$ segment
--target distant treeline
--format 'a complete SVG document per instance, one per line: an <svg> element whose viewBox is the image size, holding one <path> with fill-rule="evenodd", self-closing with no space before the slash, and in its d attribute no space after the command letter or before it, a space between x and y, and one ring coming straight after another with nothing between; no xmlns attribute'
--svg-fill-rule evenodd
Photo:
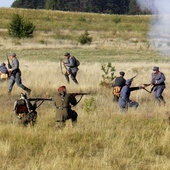
<svg viewBox="0 0 170 170"><path fill-rule="evenodd" d="M55 10L68 11L87 12L99 13L114 14L143 14L148 12L142 12L139 8L136 2L136 0L15 0L11 6L11 7L18 8L38 9L48 9Z"/></svg>

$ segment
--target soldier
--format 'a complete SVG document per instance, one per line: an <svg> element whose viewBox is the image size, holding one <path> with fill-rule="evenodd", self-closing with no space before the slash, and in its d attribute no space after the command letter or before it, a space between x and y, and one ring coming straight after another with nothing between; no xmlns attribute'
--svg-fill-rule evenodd
<svg viewBox="0 0 170 170"><path fill-rule="evenodd" d="M163 73L159 71L159 67L155 66L153 68L153 72L151 78L151 82L152 88L154 92L154 96L156 101L160 106L161 103L165 104L166 103L162 95L163 92L166 87L165 86L165 79L166 79Z"/></svg>
<svg viewBox="0 0 170 170"><path fill-rule="evenodd" d="M77 100L76 100L75 96L71 95L72 94L67 93L66 87L64 86L62 86L58 88L58 94L55 95L53 99L55 107L56 107L56 122L57 128L63 128L65 125L66 120L71 119L73 126L77 121L77 117L78 117L77 113L73 110L72 111L71 106L75 106L77 104Z"/></svg>
<svg viewBox="0 0 170 170"><path fill-rule="evenodd" d="M14 106L14 110L15 116L19 119L19 123L23 124L24 125L28 125L26 124L31 123L33 126L35 123L37 118L37 114L36 110L37 106L37 101L36 101L32 104L27 97L27 94L25 93L21 93L20 96L20 98L15 101Z"/></svg>
<svg viewBox="0 0 170 170"><path fill-rule="evenodd" d="M21 72L19 68L19 62L17 58L15 53L11 53L9 57L10 57L11 61L12 59L11 67L12 68L8 69L9 73L11 74L10 79L8 91L9 95L11 93L13 86L15 83L15 81L17 85L24 90L25 90L29 95L31 91L32 90L26 87L22 84L21 76Z"/></svg>
<svg viewBox="0 0 170 170"><path fill-rule="evenodd" d="M116 77L116 78L113 84L112 83L113 91L113 101L118 102L120 94L120 92L122 88L125 84L126 80L124 78L125 72L121 71L119 74L121 75L118 77Z"/></svg>
<svg viewBox="0 0 170 170"><path fill-rule="evenodd" d="M1 80L7 80L9 76L9 73L5 63L4 62L0 64L0 72Z"/></svg>
<svg viewBox="0 0 170 170"><path fill-rule="evenodd" d="M77 62L76 64L76 59L75 57L70 55L71 54L67 52L63 55L66 57L66 62L63 63L66 68L66 71L65 76L68 83L70 82L69 79L69 75L71 75L71 79L77 84L78 84L78 82L76 78L76 76L78 71Z"/></svg>
<svg viewBox="0 0 170 170"><path fill-rule="evenodd" d="M130 79L126 80L125 86L123 86L122 90L121 90L119 99L118 103L121 110L123 112L128 110L128 106L129 107L137 108L139 104L138 103L138 102L131 100L130 97L131 91L140 90L138 89L142 89L145 87L141 86L135 87L130 87L132 82L132 81L133 80Z"/></svg>

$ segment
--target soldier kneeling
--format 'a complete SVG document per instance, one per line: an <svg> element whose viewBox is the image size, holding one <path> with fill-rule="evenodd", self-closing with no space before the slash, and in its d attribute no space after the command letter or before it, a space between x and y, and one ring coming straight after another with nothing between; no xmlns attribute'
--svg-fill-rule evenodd
<svg viewBox="0 0 170 170"><path fill-rule="evenodd" d="M72 104L74 107L77 103L77 101L75 97L76 96L70 95L72 94L67 93L66 87L64 86L62 86L58 88L58 94L54 96L53 100L54 102L54 104L56 108L56 122L57 128L63 128L65 125L66 120L71 119L73 126L77 121L77 117L78 117L77 113L73 110L71 108Z"/></svg>
<svg viewBox="0 0 170 170"><path fill-rule="evenodd" d="M20 124L26 125L30 123L32 125L34 125L36 121L37 117L36 106L36 102L33 104L28 100L27 95L26 93L21 93L20 96L20 98L15 101L14 106L14 110L15 114L18 119Z"/></svg>

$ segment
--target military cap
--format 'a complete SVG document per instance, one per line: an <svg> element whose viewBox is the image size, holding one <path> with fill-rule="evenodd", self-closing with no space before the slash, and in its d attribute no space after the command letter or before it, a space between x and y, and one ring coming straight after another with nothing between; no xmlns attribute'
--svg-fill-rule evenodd
<svg viewBox="0 0 170 170"><path fill-rule="evenodd" d="M159 67L155 66L153 67L153 71L159 71Z"/></svg>
<svg viewBox="0 0 170 170"><path fill-rule="evenodd" d="M10 56L16 57L16 53L12 52L11 54L10 52Z"/></svg>
<svg viewBox="0 0 170 170"><path fill-rule="evenodd" d="M118 73L123 76L125 75L125 72L121 71Z"/></svg>
<svg viewBox="0 0 170 170"><path fill-rule="evenodd" d="M66 56L70 56L70 54L71 53L67 52L63 55Z"/></svg>

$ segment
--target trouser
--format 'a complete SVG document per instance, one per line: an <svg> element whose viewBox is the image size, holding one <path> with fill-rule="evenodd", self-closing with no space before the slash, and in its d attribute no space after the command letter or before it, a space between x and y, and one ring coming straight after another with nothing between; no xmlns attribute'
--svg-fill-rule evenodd
<svg viewBox="0 0 170 170"><path fill-rule="evenodd" d="M62 115L57 113L56 117L57 119L56 120L56 124L58 128L62 128L65 127L66 123L66 120L71 119L73 127L75 124L76 124L78 115L74 110L68 109L66 114L62 114Z"/></svg>
<svg viewBox="0 0 170 170"><path fill-rule="evenodd" d="M128 107L135 108L136 109L139 105L139 103L135 101L133 101L129 102L129 103L121 98L119 98L119 103L120 111L122 112L126 112L128 109Z"/></svg>
<svg viewBox="0 0 170 170"><path fill-rule="evenodd" d="M17 85L21 88L26 91L29 91L30 89L23 85L22 82L20 73L16 73L15 77L14 75L11 75L9 82L8 92L11 92L14 84L15 84L15 81Z"/></svg>
<svg viewBox="0 0 170 170"><path fill-rule="evenodd" d="M72 71L70 70L68 75L67 71L65 74L66 79L68 83L70 82L69 77L69 75L71 75L71 79L77 84L78 84L78 82L76 78L77 72L78 71Z"/></svg>
<svg viewBox="0 0 170 170"><path fill-rule="evenodd" d="M165 101L162 95L163 92L165 88L164 86L157 86L154 92L154 96L156 101L158 104L159 106L161 103L165 104Z"/></svg>

